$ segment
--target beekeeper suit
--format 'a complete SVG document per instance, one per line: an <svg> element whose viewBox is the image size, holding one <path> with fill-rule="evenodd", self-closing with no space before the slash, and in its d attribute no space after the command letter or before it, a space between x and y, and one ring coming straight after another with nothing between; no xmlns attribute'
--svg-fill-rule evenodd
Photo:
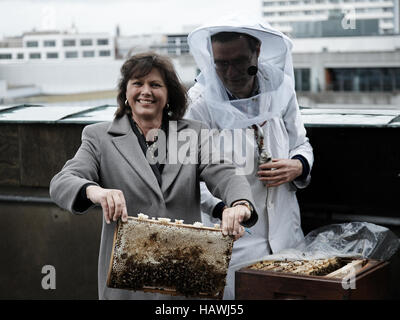
<svg viewBox="0 0 400 320"><path fill-rule="evenodd" d="M305 188L310 182L310 174L313 163L313 154L301 117L294 88L294 79L291 52L292 42L283 34L273 29L267 24L236 17L229 17L212 24L198 28L189 34L188 41L190 50L201 72L197 78L196 83L189 91L190 105L186 117L202 121L210 128L226 136L226 131L231 132L231 148L225 144L223 150L228 153L246 176L251 186L259 219L257 223L234 244L225 290L224 299L234 299L234 271L246 261L253 261L269 254L278 252L283 249L293 247L304 238L301 228L299 207L296 196L296 188ZM247 34L261 41L255 60L241 58L225 61L215 60L215 46L210 37L221 32L234 32ZM301 174L293 180L271 188L259 179L260 163L274 164L277 159L294 159L300 164ZM227 85L228 80L221 77L218 68L236 68L231 72L236 72L245 65L246 71L255 81L249 97L237 97L233 91L234 83ZM201 187L202 212L215 213L223 207L221 200L214 198L203 183ZM207 224L216 222L210 220L209 215L203 214L203 223ZM262 171L267 175L272 174L277 168L272 168ZM237 132L242 132L242 136L238 138ZM228 49L227 55L234 54ZM241 161L244 153L245 161Z"/></svg>

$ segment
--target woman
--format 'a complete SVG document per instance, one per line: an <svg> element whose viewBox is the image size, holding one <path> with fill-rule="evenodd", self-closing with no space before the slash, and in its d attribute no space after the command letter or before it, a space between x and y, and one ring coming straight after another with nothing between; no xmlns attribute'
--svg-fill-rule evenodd
<svg viewBox="0 0 400 320"><path fill-rule="evenodd" d="M239 224L250 226L256 222L257 214L253 209L250 188L246 179L235 174L235 167L230 164L203 163L202 139L196 139L197 162L187 164L171 161L174 143L178 151L183 142L176 138L181 132L195 132L198 138L203 125L199 122L182 119L187 107L186 91L177 78L172 63L166 58L153 53L146 53L131 57L122 65L118 97L118 108L112 123L99 123L85 127L82 134L82 143L76 154L50 182L50 197L61 207L75 213L85 213L93 204L100 204L104 215L98 267L99 299L165 299L169 296L108 288L105 283L111 254L115 221L120 218L125 222L128 215L136 215L141 212L153 217L164 217L182 219L189 224L200 220L200 180L204 181L212 192L231 206L222 213L222 227L224 234L235 235L238 239L243 233L243 227ZM168 156L158 157L165 149Z"/></svg>

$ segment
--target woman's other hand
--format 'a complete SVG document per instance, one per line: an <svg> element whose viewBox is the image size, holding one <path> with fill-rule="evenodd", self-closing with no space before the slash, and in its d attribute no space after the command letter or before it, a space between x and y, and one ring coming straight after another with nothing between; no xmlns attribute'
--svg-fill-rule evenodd
<svg viewBox="0 0 400 320"><path fill-rule="evenodd" d="M121 216L122 221L126 223L128 215L126 206L126 202L122 191L115 189L106 189L96 186L91 185L87 187L86 192L87 198L91 200L93 203L101 205L106 223L109 224L111 220L116 221Z"/></svg>
<svg viewBox="0 0 400 320"><path fill-rule="evenodd" d="M224 235L234 235L236 240L240 238L244 234L245 230L243 226L240 223L249 219L251 215L251 213L248 207L244 205L236 205L236 206L224 209L222 216L222 231Z"/></svg>

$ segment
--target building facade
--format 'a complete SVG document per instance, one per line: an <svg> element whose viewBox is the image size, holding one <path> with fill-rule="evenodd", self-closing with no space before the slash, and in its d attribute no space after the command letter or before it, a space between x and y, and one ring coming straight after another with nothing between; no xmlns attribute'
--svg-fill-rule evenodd
<svg viewBox="0 0 400 320"><path fill-rule="evenodd" d="M330 36L332 32L339 32L335 35L353 35L392 34L399 33L399 0L262 0L262 14L265 20L274 27L292 36L301 36L305 37L320 36ZM339 20L339 28L332 20Z"/></svg>
<svg viewBox="0 0 400 320"><path fill-rule="evenodd" d="M55 31L42 31L40 32L31 32L25 33L20 37L6 38L0 42L0 63L12 63L35 62L49 62L97 59L108 59L113 60L115 56L115 46L113 37L105 33L74 33Z"/></svg>

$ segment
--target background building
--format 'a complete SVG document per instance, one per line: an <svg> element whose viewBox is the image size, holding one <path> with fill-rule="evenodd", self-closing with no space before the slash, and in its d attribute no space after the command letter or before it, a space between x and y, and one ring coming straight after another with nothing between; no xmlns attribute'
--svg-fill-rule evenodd
<svg viewBox="0 0 400 320"><path fill-rule="evenodd" d="M290 35L297 36L328 36L335 31L339 33L332 35L343 35L344 30L346 30L345 35L351 35L357 30L355 35L370 34L388 34L399 33L399 0L282 0L262 0L262 15L272 26ZM342 23L350 28L334 28L337 24L339 15ZM350 19L358 23L357 28L350 24Z"/></svg>
<svg viewBox="0 0 400 320"><path fill-rule="evenodd" d="M21 102L52 104L57 102L55 95L60 95L59 103L78 103L81 96L83 104L115 103L116 90L120 75L120 69L124 61L129 57L139 52L152 51L170 56L181 80L188 88L192 85L197 74L197 68L194 60L189 53L187 42L187 34L166 35L162 34L151 34L127 36L121 36L117 26L116 37L102 33L78 33L75 29L68 32L54 31L45 31L24 33L21 37L4 38L0 43L0 103Z"/></svg>
<svg viewBox="0 0 400 320"><path fill-rule="evenodd" d="M160 34L144 34L142 35L122 36L118 36L115 38L116 52L117 52L116 57L118 59L125 59L134 54L150 50L155 50L152 48L156 48L167 44L167 36Z"/></svg>
<svg viewBox="0 0 400 320"><path fill-rule="evenodd" d="M0 44L0 102L23 102L22 97L37 96L24 101L31 103L50 103L48 95L68 95L66 102L70 103L79 97L72 97L71 94L93 92L93 97L85 97L84 102L93 98L101 102L114 103L121 65L128 57L140 52L151 51L170 56L180 78L187 88L193 85L199 71L194 60L189 51L187 35L195 26L185 28L185 33L167 34L121 35L118 26L115 37L101 33L81 34L76 31L65 32L47 31L26 33L21 36L4 39ZM382 24L378 18L355 20L354 29L345 29L342 24L343 13L331 9L327 20L318 20L312 15L308 21L294 21L291 26L297 26L291 33L299 36L292 36L293 44L293 56L296 90L300 105L304 106L323 107L328 104L384 106L396 107L400 106L400 34L379 34ZM386 1L379 0L374 2L381 4ZM263 4L272 2L263 0ZM389 3L394 5L399 1Z"/></svg>
<svg viewBox="0 0 400 320"><path fill-rule="evenodd" d="M340 37L312 38L301 38L293 39L293 63L295 68L296 88L301 104L306 106L325 103L334 104L344 104L385 105L400 106L400 35L383 36Z"/></svg>
<svg viewBox="0 0 400 320"><path fill-rule="evenodd" d="M0 42L0 63L22 63L27 61L34 62L56 62L80 59L84 60L93 59L114 59L115 51L113 37L106 33L82 33L72 32L50 31L34 31L25 33L20 37L6 38Z"/></svg>

